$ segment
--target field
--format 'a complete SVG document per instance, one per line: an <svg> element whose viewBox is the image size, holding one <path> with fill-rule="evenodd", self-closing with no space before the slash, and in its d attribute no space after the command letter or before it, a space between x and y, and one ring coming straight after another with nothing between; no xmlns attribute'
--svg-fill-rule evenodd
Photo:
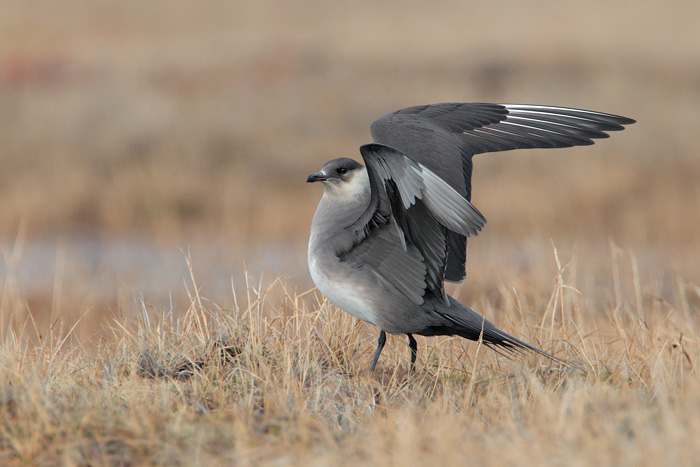
<svg viewBox="0 0 700 467"><path fill-rule="evenodd" d="M695 465L700 454L700 331L700 158L697 150L700 125L700 4L639 1L633 7L595 0L581 5L538 1L521 4L447 2L226 2L94 2L33 0L0 4L0 462L4 465L452 464L591 465ZM306 239L321 188L303 182L329 158L359 157L358 146L369 141L369 123L380 115L406 106L443 101L482 101L563 105L634 117L639 122L590 147L477 155L472 200L490 222L469 244L466 281L449 292L502 328L586 371L571 369L532 355L509 360L476 343L448 338L419 338L418 372L409 373L406 336L390 336L375 374L368 372L377 332L329 304L313 288L306 265Z"/></svg>

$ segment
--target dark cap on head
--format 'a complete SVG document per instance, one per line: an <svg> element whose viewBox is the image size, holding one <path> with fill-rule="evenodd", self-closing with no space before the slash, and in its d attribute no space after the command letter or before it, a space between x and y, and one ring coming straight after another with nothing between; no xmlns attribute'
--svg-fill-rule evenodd
<svg viewBox="0 0 700 467"><path fill-rule="evenodd" d="M356 170L364 167L363 165L352 159L343 157L334 159L325 163L320 172L310 174L307 178L307 183L319 181L340 180L346 180L348 175L349 174Z"/></svg>

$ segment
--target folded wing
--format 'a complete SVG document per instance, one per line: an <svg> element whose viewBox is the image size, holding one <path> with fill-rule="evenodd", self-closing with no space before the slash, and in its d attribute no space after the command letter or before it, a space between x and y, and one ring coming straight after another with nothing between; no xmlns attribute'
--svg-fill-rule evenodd
<svg viewBox="0 0 700 467"><path fill-rule="evenodd" d="M448 247L448 232L454 232L464 237L477 234L483 227L486 221L479 211L457 191L432 171L395 148L377 144L368 144L360 148L368 173L371 190L371 198L368 208L353 224L347 227L353 234L354 242L352 248L340 255L342 260L370 266L380 279L390 283L417 304L422 304L427 291L449 304L444 289L444 280Z"/></svg>

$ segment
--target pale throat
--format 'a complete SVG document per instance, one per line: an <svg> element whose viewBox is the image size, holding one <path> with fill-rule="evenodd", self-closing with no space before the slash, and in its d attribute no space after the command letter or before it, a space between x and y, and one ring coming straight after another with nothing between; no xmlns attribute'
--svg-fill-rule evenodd
<svg viewBox="0 0 700 467"><path fill-rule="evenodd" d="M366 199L370 190L369 180L366 168L364 167L355 171L354 175L346 182L338 184L332 184L330 183L324 184L324 196L328 195L339 201L353 204L361 199Z"/></svg>

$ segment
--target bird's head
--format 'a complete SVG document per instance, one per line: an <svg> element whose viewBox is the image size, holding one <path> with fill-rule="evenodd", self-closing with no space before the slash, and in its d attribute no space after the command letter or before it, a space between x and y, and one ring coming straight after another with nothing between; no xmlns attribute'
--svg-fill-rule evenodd
<svg viewBox="0 0 700 467"><path fill-rule="evenodd" d="M361 164L350 158L337 158L325 163L319 172L311 174L307 177L307 183L318 182L323 182L324 192L345 197L354 197L359 196L368 190L369 184L365 167Z"/></svg>

